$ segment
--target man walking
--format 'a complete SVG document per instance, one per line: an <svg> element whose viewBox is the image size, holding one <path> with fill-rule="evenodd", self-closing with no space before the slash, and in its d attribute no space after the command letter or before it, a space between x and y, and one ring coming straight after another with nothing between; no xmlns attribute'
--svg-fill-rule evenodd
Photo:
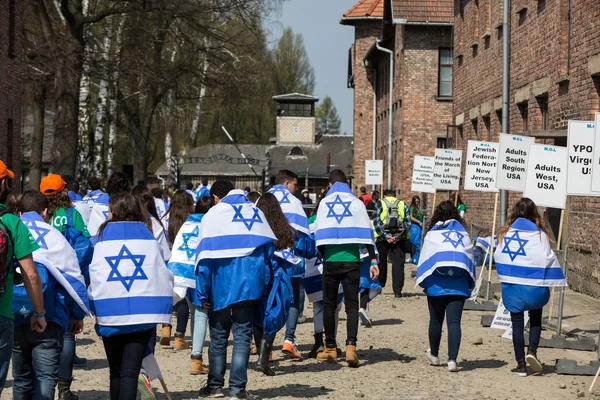
<svg viewBox="0 0 600 400"><path fill-rule="evenodd" d="M404 249L406 245L407 234L411 225L409 207L401 200L397 199L395 191L391 189L386 189L383 193L383 198L375 204L375 208L373 216L373 224L375 231L376 244L379 254L379 266L380 274L379 281L384 288L387 281L388 256L392 257L392 287L396 298L402 297L402 292L404 284L404 272L405 256Z"/></svg>

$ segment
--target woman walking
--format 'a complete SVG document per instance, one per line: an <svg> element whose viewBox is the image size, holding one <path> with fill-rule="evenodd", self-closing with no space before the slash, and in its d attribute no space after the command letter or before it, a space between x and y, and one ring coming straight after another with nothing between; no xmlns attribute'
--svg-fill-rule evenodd
<svg viewBox="0 0 600 400"><path fill-rule="evenodd" d="M147 225L148 229L152 232L156 240L158 241L165 264L167 263L171 256L171 251L164 227L160 221L155 204L153 195L149 189L145 186L138 185L132 189L131 194L140 202L142 209L148 214Z"/></svg>
<svg viewBox="0 0 600 400"><path fill-rule="evenodd" d="M413 196L411 202L409 210L410 214L411 224L409 231L411 247L411 251L412 255L411 263L418 265L421 247L423 224L424 217L420 209L420 196Z"/></svg>
<svg viewBox="0 0 600 400"><path fill-rule="evenodd" d="M473 248L470 237L460 221L462 221L452 201L444 201L435 208L424 243L417 271L417 285L422 287L427 296L430 317L429 330L429 339L430 347L426 354L431 365L439 365L439 349L444 318L447 322L448 336L448 368L450 372L460 371L457 362L461 339L461 318L465 300L470 297L470 293L476 281L473 257Z"/></svg>

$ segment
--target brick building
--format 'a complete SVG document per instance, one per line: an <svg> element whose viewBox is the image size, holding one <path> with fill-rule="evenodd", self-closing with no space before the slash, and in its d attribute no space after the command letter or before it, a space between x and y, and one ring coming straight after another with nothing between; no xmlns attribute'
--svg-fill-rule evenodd
<svg viewBox="0 0 600 400"><path fill-rule="evenodd" d="M23 1L7 0L0 3L0 27L2 31L0 38L0 157L16 174L15 181L20 182L20 134L23 84L22 79L22 67L21 56L23 24Z"/></svg>
<svg viewBox="0 0 600 400"><path fill-rule="evenodd" d="M384 186L387 186L387 178L389 118L393 118L392 139L391 176L392 187L400 190L402 198L409 201L412 170L414 155L432 155L436 146L445 146L447 128L452 122L452 52L453 0L424 1L392 0L362 0L342 16L341 24L353 26L355 30L355 41L350 50L349 73L349 86L354 88L354 190L364 184L364 161L372 158L384 160ZM389 108L390 56L382 48L393 51L393 74L392 109Z"/></svg>
<svg viewBox="0 0 600 400"><path fill-rule="evenodd" d="M594 114L600 110L600 30L598 0L541 0L535 1L513 0L510 12L510 66L509 133L533 136L539 142L566 146L566 129L568 119L593 120ZM502 88L502 1L480 0L456 0L454 11L454 123L460 127L451 145L466 150L466 142L470 139L498 141L501 126ZM570 211L566 213L564 240L569 240L568 261L568 281L573 289L596 296L600 295L600 263L598 250L600 246L600 201L594 198L572 197L570 201ZM468 215L477 215L480 220L491 220L493 196L475 192L463 192L462 197L468 208ZM548 208L546 214L556 232L560 212ZM522 194L510 192L507 203L509 208Z"/></svg>

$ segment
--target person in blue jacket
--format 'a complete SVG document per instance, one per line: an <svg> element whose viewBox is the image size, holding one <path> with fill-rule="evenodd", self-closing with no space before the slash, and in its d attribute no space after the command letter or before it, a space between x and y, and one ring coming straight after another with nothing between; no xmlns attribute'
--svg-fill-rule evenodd
<svg viewBox="0 0 600 400"><path fill-rule="evenodd" d="M91 177L88 182L88 186L90 191L87 195L83 197L82 201L88 204L91 209L95 203L104 204L108 204L109 199L109 195L101 189L102 185L101 180L96 177Z"/></svg>
<svg viewBox="0 0 600 400"><path fill-rule="evenodd" d="M461 339L461 320L464 304L475 284L475 267L473 261L473 249L469 235L464 228L458 211L451 201L444 201L438 205L434 211L423 246L417 272L417 284L423 288L427 297L430 319L428 334L429 338L430 348L427 353L427 357L431 365L440 365L438 355L444 318L447 322L448 334L448 368L450 372L460 371L457 362Z"/></svg>
<svg viewBox="0 0 600 400"><path fill-rule="evenodd" d="M246 390L247 382L247 371L256 306L270 280L270 261L274 251L275 235L269 226L263 213L246 199L243 190L234 190L232 183L226 180L217 180L211 187L210 192L215 204L203 218L200 228L200 241L197 252L196 285L196 304L210 303L209 318L210 335L209 358L209 371L207 383L200 391L200 397L223 397L224 376L226 371L227 348L229 335L233 332L233 350L229 380L229 394L232 399L245 399L251 397Z"/></svg>

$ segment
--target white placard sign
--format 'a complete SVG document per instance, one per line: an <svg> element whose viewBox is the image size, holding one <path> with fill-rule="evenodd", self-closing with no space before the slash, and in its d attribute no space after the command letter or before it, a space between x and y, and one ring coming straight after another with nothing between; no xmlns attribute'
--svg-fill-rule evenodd
<svg viewBox="0 0 600 400"><path fill-rule="evenodd" d="M383 160L365 160L365 184L370 185L383 185Z"/></svg>
<svg viewBox="0 0 600 400"><path fill-rule="evenodd" d="M411 191L414 192L435 193L436 190L433 187L433 177L435 162L434 157L419 156L415 156L414 159L413 173L412 178Z"/></svg>
<svg viewBox="0 0 600 400"><path fill-rule="evenodd" d="M568 164L567 195L592 196L600 196L600 192L596 193L592 192L591 188L592 184L592 165L594 154L595 128L594 123L586 121L576 121L570 120L568 123Z"/></svg>
<svg viewBox="0 0 600 400"><path fill-rule="evenodd" d="M594 154L592 166L592 175L591 192L600 192L600 113L596 113L595 120L595 131Z"/></svg>
<svg viewBox="0 0 600 400"><path fill-rule="evenodd" d="M501 329L505 331L502 337L508 339L512 339L512 322L510 313L505 307L501 298L490 328L497 329ZM527 310L524 314L524 325L526 326L529 320L529 313Z"/></svg>
<svg viewBox="0 0 600 400"><path fill-rule="evenodd" d="M526 185L523 196L532 199L539 206L565 209L567 195L566 191L567 183L567 174L568 152L567 148L549 145L539 144L532 144L529 148L529 158L527 168L526 181Z"/></svg>
<svg viewBox="0 0 600 400"><path fill-rule="evenodd" d="M500 139L500 146L498 162L496 185L498 189L509 190L523 192L525 187L526 171L528 157L529 145L535 142L534 138L530 137L506 134L501 134Z"/></svg>
<svg viewBox="0 0 600 400"><path fill-rule="evenodd" d="M499 148L499 143L473 141L469 140L465 171L465 176L464 189L468 190L488 192L497 192L496 184L497 170L497 164Z"/></svg>
<svg viewBox="0 0 600 400"><path fill-rule="evenodd" d="M461 172L462 154L462 150L436 149L435 152L435 163L434 172L433 187L438 190L459 190Z"/></svg>

